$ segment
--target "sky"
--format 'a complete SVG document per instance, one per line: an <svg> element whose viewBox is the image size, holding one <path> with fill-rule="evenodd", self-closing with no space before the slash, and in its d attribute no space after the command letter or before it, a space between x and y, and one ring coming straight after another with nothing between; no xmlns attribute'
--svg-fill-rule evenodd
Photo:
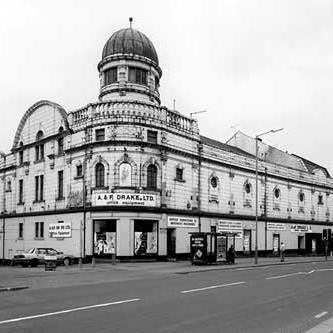
<svg viewBox="0 0 333 333"><path fill-rule="evenodd" d="M208 112L195 115L198 120L201 134L225 142L238 130L252 136L277 128L285 128L281 132L265 135L263 141L282 150L299 155L323 166L333 175L333 136L332 132L333 80L333 1L327 0L164 0L117 1L109 0L88 1L84 0L13 0L0 2L0 101L2 124L0 135L0 150L9 153L20 120L28 108L39 100L47 99L63 106L68 113L98 100L99 84L97 65L101 59L103 47L109 37L116 31L129 26L128 17L134 17L133 27L147 35L155 46L163 73L160 83L161 104L173 109L173 99L178 111L189 116L191 112L204 110Z"/></svg>

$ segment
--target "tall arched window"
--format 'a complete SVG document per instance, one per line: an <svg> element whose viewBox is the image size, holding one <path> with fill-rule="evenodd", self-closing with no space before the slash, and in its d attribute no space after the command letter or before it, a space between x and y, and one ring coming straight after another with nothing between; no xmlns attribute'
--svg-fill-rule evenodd
<svg viewBox="0 0 333 333"><path fill-rule="evenodd" d="M44 145L45 144L37 142L43 139L43 133L40 129L37 133L36 138L37 143L35 147L35 159L36 161L40 161L44 159Z"/></svg>
<svg viewBox="0 0 333 333"><path fill-rule="evenodd" d="M157 168L155 165L151 164L150 164L147 169L147 189L157 189Z"/></svg>
<svg viewBox="0 0 333 333"><path fill-rule="evenodd" d="M105 170L104 165L101 163L97 163L95 169L95 177L96 187L102 187L106 186L104 184L105 175L104 177Z"/></svg>

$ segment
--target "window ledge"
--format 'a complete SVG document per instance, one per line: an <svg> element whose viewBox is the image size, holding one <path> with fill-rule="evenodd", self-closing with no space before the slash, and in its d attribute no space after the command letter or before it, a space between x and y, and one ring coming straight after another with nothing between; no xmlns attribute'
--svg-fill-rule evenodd
<svg viewBox="0 0 333 333"><path fill-rule="evenodd" d="M56 201L61 201L65 200L65 197L58 197L57 196Z"/></svg>
<svg viewBox="0 0 333 333"><path fill-rule="evenodd" d="M34 164L36 164L40 163L45 162L45 159L42 159L34 161Z"/></svg>
<svg viewBox="0 0 333 333"><path fill-rule="evenodd" d="M34 199L33 204L41 203L45 203L45 200L35 200Z"/></svg>
<svg viewBox="0 0 333 333"><path fill-rule="evenodd" d="M181 183L185 183L186 181L184 179L180 179L174 178L174 181L181 182Z"/></svg>
<svg viewBox="0 0 333 333"><path fill-rule="evenodd" d="M34 237L34 240L44 240L44 237Z"/></svg>
<svg viewBox="0 0 333 333"><path fill-rule="evenodd" d="M74 180L83 179L83 175L79 175L81 176L74 176Z"/></svg>
<svg viewBox="0 0 333 333"><path fill-rule="evenodd" d="M109 186L106 186L102 187L93 187L91 188L92 192L94 190L108 190L109 188Z"/></svg>
<svg viewBox="0 0 333 333"><path fill-rule="evenodd" d="M17 240L24 240L24 238L22 237L18 237Z"/></svg>
<svg viewBox="0 0 333 333"><path fill-rule="evenodd" d="M10 189L6 189L5 192L12 192L12 190Z"/></svg>
<svg viewBox="0 0 333 333"><path fill-rule="evenodd" d="M17 205L24 205L24 202L18 202Z"/></svg>

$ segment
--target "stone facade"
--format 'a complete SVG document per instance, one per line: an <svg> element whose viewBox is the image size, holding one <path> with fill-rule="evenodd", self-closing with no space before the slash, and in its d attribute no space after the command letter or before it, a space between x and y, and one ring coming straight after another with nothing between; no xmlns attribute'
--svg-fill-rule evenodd
<svg viewBox="0 0 333 333"><path fill-rule="evenodd" d="M53 247L79 257L100 256L104 254L98 248L98 242L111 243L118 257L158 257L188 255L190 251L190 232L220 230L221 222L241 223L240 236L235 239L237 251L250 254L254 252L255 236L255 140L239 132L226 144L201 136L197 121L159 105L158 83L162 73L157 63L140 55L124 54L106 56L99 64L101 80L100 100L74 111L67 112L58 104L47 101L40 101L27 110L18 127L11 152L0 156L0 223L2 227L0 257L7 259L17 253L32 247ZM258 172L258 247L260 252L271 253L279 248L279 242L283 240L290 251L306 253L320 253L322 249L322 232L333 225L333 181L326 169L311 162L260 143ZM71 223L71 237L55 238L49 234L50 224L60 226L62 222ZM128 82L130 68L139 68L146 72L137 72L146 79L147 84ZM193 225L173 227L169 217L192 219ZM106 70L116 67L118 80L107 85L105 77ZM117 195L123 195L123 203L115 202ZM105 195L109 195L104 204L99 204ZM113 252L109 249L104 255Z"/></svg>

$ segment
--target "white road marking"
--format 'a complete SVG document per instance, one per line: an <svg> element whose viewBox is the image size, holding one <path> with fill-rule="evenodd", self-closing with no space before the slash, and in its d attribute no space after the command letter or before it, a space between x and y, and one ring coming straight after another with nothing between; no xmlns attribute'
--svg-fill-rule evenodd
<svg viewBox="0 0 333 333"><path fill-rule="evenodd" d="M325 311L321 313L316 315L315 318L318 319L324 316L329 312Z"/></svg>
<svg viewBox="0 0 333 333"><path fill-rule="evenodd" d="M0 324L4 324L8 323L15 322L32 319L44 317L57 315L67 313L78 311L102 307L106 307L108 306L115 305L132 302L138 301L141 299L135 298L137 299L132 299L126 300L107 303L88 306L76 308L65 310L60 311L41 314L24 317L17 318L1 321L0 320Z"/></svg>
<svg viewBox="0 0 333 333"><path fill-rule="evenodd" d="M240 281L242 282L228 283L230 284L215 285L207 287L206 287L195 289L183 291L180 292L182 293L188 293L207 290L213 289L220 288L224 287L238 285L247 283L244 281Z"/></svg>
<svg viewBox="0 0 333 333"><path fill-rule="evenodd" d="M333 268L329 269L318 269L312 270L308 272L299 272L287 274L278 276L268 277L267 276L266 280L275 279L283 278L292 276L301 275L309 275L315 272L322 272L329 271L333 271Z"/></svg>

